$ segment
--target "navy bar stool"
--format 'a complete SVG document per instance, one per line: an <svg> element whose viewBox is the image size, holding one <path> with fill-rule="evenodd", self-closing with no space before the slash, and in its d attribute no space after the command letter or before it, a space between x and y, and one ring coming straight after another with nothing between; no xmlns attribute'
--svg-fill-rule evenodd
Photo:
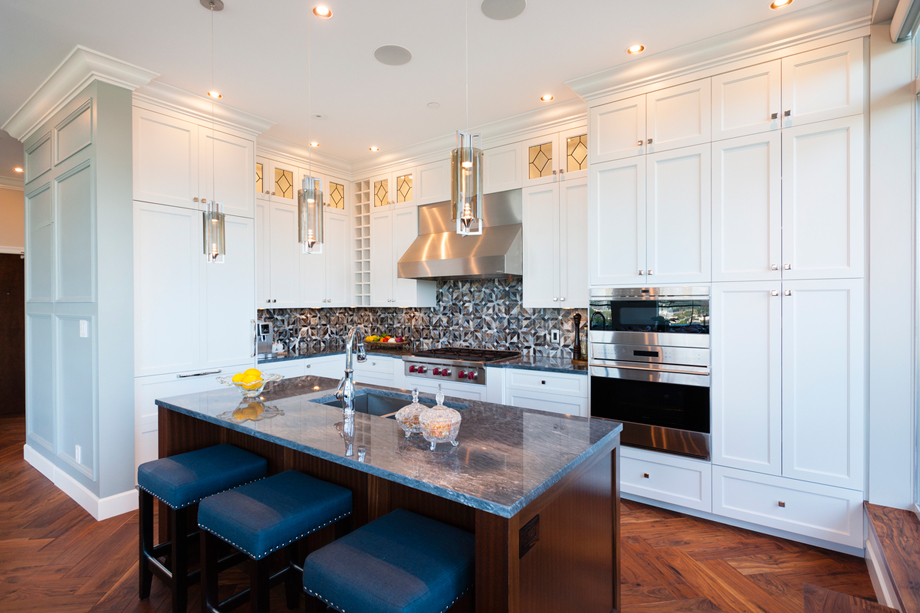
<svg viewBox="0 0 920 613"><path fill-rule="evenodd" d="M288 609L298 607L301 590L300 582L302 569L297 564L297 542L309 534L352 515L352 493L347 489L292 470L207 498L200 503L198 518L201 536L203 612L220 612L235 608L248 599L251 611L269 611L269 590L274 585L285 581ZM250 579L250 588L218 603L218 578L219 566L216 551L221 539L249 556L247 568ZM287 564L281 571L270 577L269 554L282 549L286 550Z"/></svg>
<svg viewBox="0 0 920 613"><path fill-rule="evenodd" d="M303 585L306 592L341 613L443 613L459 600L473 585L475 549L473 534L400 509L392 512L358 529L309 555L303 565Z"/></svg>
<svg viewBox="0 0 920 613"><path fill-rule="evenodd" d="M199 570L188 572L188 552L190 536L187 532L192 506L203 498L265 477L267 473L267 460L233 446L224 444L160 459L142 464L138 469L139 511L139 550L140 596L142 600L149 597L154 573L171 588L173 612L186 612L188 587L199 579ZM154 497L168 505L168 521L172 541L153 546L153 501ZM168 555L169 561L168 567L157 558Z"/></svg>

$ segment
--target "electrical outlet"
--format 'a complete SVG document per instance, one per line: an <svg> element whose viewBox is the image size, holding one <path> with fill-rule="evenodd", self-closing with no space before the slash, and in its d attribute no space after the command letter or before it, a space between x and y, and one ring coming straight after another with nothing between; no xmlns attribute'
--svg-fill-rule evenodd
<svg viewBox="0 0 920 613"><path fill-rule="evenodd" d="M79 445L75 445L75 449L74 458L77 464L81 464L82 463L81 456L82 455L81 451L81 446Z"/></svg>
<svg viewBox="0 0 920 613"><path fill-rule="evenodd" d="M561 344L560 343L560 334L559 330L552 330L551 333L551 343L555 345Z"/></svg>

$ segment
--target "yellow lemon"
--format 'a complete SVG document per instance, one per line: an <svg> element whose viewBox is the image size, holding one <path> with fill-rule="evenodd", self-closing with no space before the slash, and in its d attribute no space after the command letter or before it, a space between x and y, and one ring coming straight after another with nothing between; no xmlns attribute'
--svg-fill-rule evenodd
<svg viewBox="0 0 920 613"><path fill-rule="evenodd" d="M243 374L243 375L248 376L252 376L261 379L262 375L261 371L257 369L253 368L246 370Z"/></svg>
<svg viewBox="0 0 920 613"><path fill-rule="evenodd" d="M232 380L232 381L236 383L241 382L244 376L244 373L238 373L233 375Z"/></svg>
<svg viewBox="0 0 920 613"><path fill-rule="evenodd" d="M250 390L256 389L262 382L261 373L257 374L258 375L246 374L250 371L247 371L243 376L240 382L241 386L245 389Z"/></svg>

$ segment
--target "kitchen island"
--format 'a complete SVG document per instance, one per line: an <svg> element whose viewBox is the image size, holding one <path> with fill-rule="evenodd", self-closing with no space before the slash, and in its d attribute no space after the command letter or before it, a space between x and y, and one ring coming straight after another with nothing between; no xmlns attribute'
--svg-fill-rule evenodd
<svg viewBox="0 0 920 613"><path fill-rule="evenodd" d="M516 612L569 611L608 613L619 609L619 423L553 414L488 403L448 398L446 404L460 410L463 418L456 448L442 443L433 453L418 435L407 440L393 418L357 413L352 424L344 422L341 406L329 406L337 381L319 377L299 377L270 385L251 409L233 389L156 400L159 410L159 456L164 457L227 442L267 458L271 475L291 468L350 489L353 493L352 527L358 527L399 507L472 532L476 540L476 572L474 593L457 603L452 611ZM405 391L358 385L358 394L372 394L394 406L411 402ZM335 539L334 525L307 539L310 551ZM260 421L239 420L262 411Z"/></svg>

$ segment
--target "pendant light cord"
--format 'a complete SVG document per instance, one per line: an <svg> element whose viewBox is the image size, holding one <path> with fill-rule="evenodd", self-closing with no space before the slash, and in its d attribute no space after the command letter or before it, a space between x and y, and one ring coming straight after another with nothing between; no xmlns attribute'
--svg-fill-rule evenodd
<svg viewBox="0 0 920 613"><path fill-rule="evenodd" d="M465 24L465 75L466 97L466 131L469 132L469 29L468 0L464 0Z"/></svg>
<svg viewBox="0 0 920 613"><path fill-rule="evenodd" d="M214 127L215 123L214 118L215 114L214 107L214 96L210 94L211 102L212 126L212 192L211 207L215 207L216 186L215 167L216 162L215 155L215 140ZM214 43L214 3L212 0L209 5L211 16L211 85L210 92L214 93L214 66L215 62Z"/></svg>
<svg viewBox="0 0 920 613"><path fill-rule="evenodd" d="M311 76L312 71L311 52L312 43L311 24L311 19L308 12L307 25L307 98L307 107L308 113L307 124L308 164L309 184L313 189L312 164L312 141L310 140L311 134L312 104L312 99ZM305 199L307 194L304 194Z"/></svg>

